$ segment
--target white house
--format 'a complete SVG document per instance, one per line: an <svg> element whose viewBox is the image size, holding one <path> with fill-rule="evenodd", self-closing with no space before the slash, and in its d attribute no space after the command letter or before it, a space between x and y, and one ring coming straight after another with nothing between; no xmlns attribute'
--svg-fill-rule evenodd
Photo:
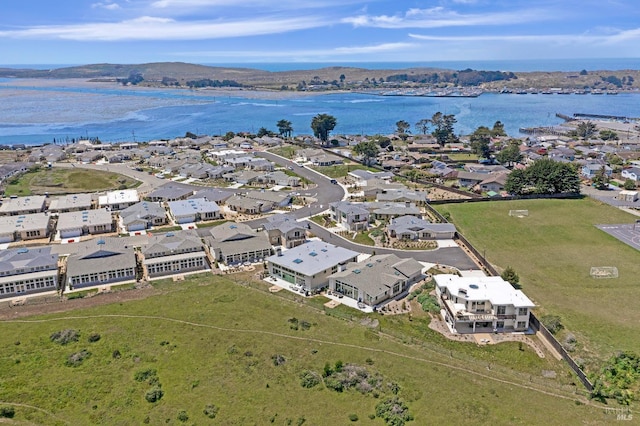
<svg viewBox="0 0 640 426"><path fill-rule="evenodd" d="M103 195L99 196L99 203L98 203L101 208L106 207L112 210L121 210L126 208L138 202L139 202L139 196L137 190L133 189L127 189L123 190L111 191Z"/></svg>
<svg viewBox="0 0 640 426"><path fill-rule="evenodd" d="M28 248L8 249L0 251L0 299L17 296L57 290L58 262L58 254L51 254L51 247L39 247L35 248Z"/></svg>
<svg viewBox="0 0 640 426"><path fill-rule="evenodd" d="M460 333L527 331L529 327L529 320L530 310L536 306L522 291L514 289L512 285L499 277L461 277L451 274L433 275L436 286L436 294L441 308L441 314L452 331Z"/></svg>
<svg viewBox="0 0 640 426"><path fill-rule="evenodd" d="M186 200L174 201L167 203L176 223L190 223L200 221L205 221L219 219L220 217L220 208L215 202L207 200L203 198L195 198Z"/></svg>
<svg viewBox="0 0 640 426"><path fill-rule="evenodd" d="M365 230L368 226L370 213L362 204L358 204L345 201L341 201L337 202L329 203L330 209L330 213L331 219L349 231Z"/></svg>
<svg viewBox="0 0 640 426"><path fill-rule="evenodd" d="M78 237L87 234L94 234L114 232L114 221L111 212L105 208L99 209L60 213L57 224L57 229L60 233L60 237L64 239Z"/></svg>
<svg viewBox="0 0 640 426"><path fill-rule="evenodd" d="M640 181L640 167L630 167L632 168L623 169L621 172L621 177L624 179L628 179L632 180L636 182Z"/></svg>

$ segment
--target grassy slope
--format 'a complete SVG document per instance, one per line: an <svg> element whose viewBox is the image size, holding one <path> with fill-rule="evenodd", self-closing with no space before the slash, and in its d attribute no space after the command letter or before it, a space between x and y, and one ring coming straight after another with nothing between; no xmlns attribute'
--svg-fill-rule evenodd
<svg viewBox="0 0 640 426"><path fill-rule="evenodd" d="M139 183L135 180L113 172L79 169L56 169L41 169L33 172L29 172L17 178L17 182L8 184L6 190L6 195L18 195L22 196L34 194L43 194L47 192L51 194L89 192L116 189L124 184L128 187L135 187Z"/></svg>
<svg viewBox="0 0 640 426"><path fill-rule="evenodd" d="M368 357L374 360L371 370L400 385L400 396L407 402L416 419L413 424L458 424L473 418L475 424L560 424L580 420L601 421L607 418L600 408L574 404L577 395L559 390L550 380L544 387L551 395L491 379L500 378L530 386L540 386L517 374L503 375L498 363L523 364L528 369L560 368L553 360L539 360L529 350L519 351L512 344L479 349L474 345L442 342L443 353L459 350L496 360L491 371L487 370L485 361L460 363L450 357L415 345L407 345L370 331L363 326L322 314L305 305L234 284L225 278L204 275L181 283L157 282L156 286L165 290L165 294L138 301L103 306L40 318L43 322L6 322L2 324L5 345L0 346L0 401L27 404L49 411L70 424L140 424L148 415L150 424L179 424L176 417L179 410L186 410L193 424L209 423L202 411L208 403L221 407L216 422L220 424L267 424L274 415L276 424L285 424L288 418L295 424L304 416L307 424L347 424L348 414L357 413L362 424L383 424L379 419L372 421L367 416L374 412L378 399L351 391L340 394L321 387L302 389L298 376L305 368L321 372L325 362L341 361L363 365ZM151 405L143 399L149 384L133 381L134 373L147 368L156 369L165 394L160 402ZM382 330L402 331L431 339L432 335L404 319L384 317ZM82 334L79 342L62 347L49 341L51 333L66 328L77 328ZM18 406L16 419L42 424L63 423L46 414ZM65 367L64 362L68 354L87 348L93 354L79 367ZM294 316L314 324L309 331L291 331L287 319ZM288 361L277 368L271 360L272 354L283 354ZM474 374L453 369L445 364L455 364L478 372ZM100 332L101 339L94 343L87 343L87 335ZM192 324L140 316L149 315L188 321ZM123 355L114 360L112 352L117 349ZM566 395L567 399L556 397L554 393ZM552 422L548 417L549 411L554 413Z"/></svg>
<svg viewBox="0 0 640 426"><path fill-rule="evenodd" d="M581 200L543 200L447 205L438 206L438 211L451 213L451 219L462 233L481 251L486 250L486 256L494 264L502 268L512 265L519 274L525 293L541 306L540 312L560 315L565 325L583 344L580 355L586 357L595 356L602 359L617 350L628 349L640 352L640 300L638 296L638 251L628 246L596 228L595 224L631 223L636 217L591 199L586 198ZM619 279L594 279L589 276L591 266L616 266L619 271ZM508 217L509 209L529 209L528 218Z"/></svg>

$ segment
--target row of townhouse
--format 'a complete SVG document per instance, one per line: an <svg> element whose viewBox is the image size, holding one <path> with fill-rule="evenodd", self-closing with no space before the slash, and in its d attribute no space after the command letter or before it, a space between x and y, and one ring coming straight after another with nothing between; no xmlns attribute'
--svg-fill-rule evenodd
<svg viewBox="0 0 640 426"><path fill-rule="evenodd" d="M52 291L66 286L66 291L111 284L121 284L145 277L152 279L169 275L210 270L213 262L235 265L250 262L260 262L273 254L274 246L293 247L305 243L307 228L295 222L295 218L280 218L270 220L273 225L263 230L255 230L243 223L226 223L215 227L123 238L107 237L70 244L32 248L3 249L0 255L0 298L5 298ZM58 278L64 269L65 280L59 283ZM65 258L64 267L59 263L60 257Z"/></svg>

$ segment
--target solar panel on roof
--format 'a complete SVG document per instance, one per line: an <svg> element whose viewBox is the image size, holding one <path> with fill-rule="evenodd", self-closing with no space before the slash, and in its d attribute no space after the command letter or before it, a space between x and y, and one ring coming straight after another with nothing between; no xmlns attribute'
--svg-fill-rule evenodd
<svg viewBox="0 0 640 426"><path fill-rule="evenodd" d="M303 260L298 258L292 261L295 262L293 263L299 264L303 262Z"/></svg>
<svg viewBox="0 0 640 426"><path fill-rule="evenodd" d="M317 253L315 252L310 252L309 255L313 257L317 256Z"/></svg>

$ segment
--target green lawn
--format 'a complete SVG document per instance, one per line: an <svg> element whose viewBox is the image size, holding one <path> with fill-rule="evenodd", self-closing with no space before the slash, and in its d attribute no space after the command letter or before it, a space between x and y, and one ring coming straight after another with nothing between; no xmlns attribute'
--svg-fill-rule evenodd
<svg viewBox="0 0 640 426"><path fill-rule="evenodd" d="M89 192L139 187L140 181L112 172L74 168L69 169L55 168L51 169L43 168L23 174L15 179L11 179L5 190L7 196L14 195L23 196L35 194L59 194Z"/></svg>
<svg viewBox="0 0 640 426"><path fill-rule="evenodd" d="M442 213L449 213L456 226L480 252L485 252L490 262L500 268L512 266L520 276L524 292L538 304L540 313L559 315L567 330L576 335L578 342L575 356L590 361L603 360L618 350L640 351L640 298L638 297L639 252L596 228L596 224L632 223L637 218L620 210L586 198L577 200L539 200L441 205L436 208ZM616 279L594 279L589 276L591 266L616 266L620 277ZM520 218L507 216L510 209L529 209L529 217Z"/></svg>
<svg viewBox="0 0 640 426"><path fill-rule="evenodd" d="M292 293L269 294L263 284L237 285L227 278L204 275L188 277L184 282L158 281L153 284L160 293L145 299L2 323L4 345L0 346L0 405L15 405L17 424L181 424L177 414L185 410L189 424L211 424L203 412L210 403L220 408L214 424L349 424L349 414L356 414L362 424L383 425L382 419L369 419L379 401L391 395L387 382L398 384L398 396L407 404L416 421L409 424L461 424L473 419L473 424L574 424L578 422L601 423L610 418L598 405L576 403L577 399L588 402L569 388L561 385L570 379L563 365L551 359L540 359L527 348L522 351L514 344L485 347L448 341L428 329L428 317L418 314L413 318L371 316L381 322L374 330L357 323L364 314L340 306L327 315L319 309L324 298L304 302ZM385 384L377 397L350 389L339 393L320 385L307 390L300 385L300 374L307 369L321 374L324 364L338 361L365 366L370 373L382 375ZM52 342L49 336L64 329L79 330L79 341L64 345ZM158 385L165 394L157 403L146 402L145 393ZM83 362L74 367L65 365L71 354L90 352ZM542 369L558 370L558 379L540 379ZM293 330L290 319L307 322L311 328ZM286 362L276 367L271 357L281 355ZM136 381L146 371L151 379ZM87 340L93 334L101 335L98 341Z"/></svg>
<svg viewBox="0 0 640 426"><path fill-rule="evenodd" d="M294 158L297 151L302 148L296 146L288 145L289 146L285 146L269 149L268 151L274 154L279 155L288 159L292 159Z"/></svg>
<svg viewBox="0 0 640 426"><path fill-rule="evenodd" d="M374 172L378 172L379 170L359 164L350 164L346 165L342 165L322 166L311 166L311 168L323 174L328 177L333 178L337 178L346 177L348 174L348 172L360 169L365 170L369 170Z"/></svg>

